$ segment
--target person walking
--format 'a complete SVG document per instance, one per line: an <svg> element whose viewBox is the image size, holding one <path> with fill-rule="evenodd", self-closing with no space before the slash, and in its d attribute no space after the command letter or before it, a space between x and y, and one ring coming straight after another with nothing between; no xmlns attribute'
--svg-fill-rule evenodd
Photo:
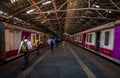
<svg viewBox="0 0 120 78"><path fill-rule="evenodd" d="M37 50L37 55L39 55L40 47L40 41L37 39L35 42L35 43Z"/></svg>
<svg viewBox="0 0 120 78"><path fill-rule="evenodd" d="M52 38L50 42L51 51L53 51L55 42L53 38Z"/></svg>
<svg viewBox="0 0 120 78"><path fill-rule="evenodd" d="M58 48L59 44L59 39L57 38L56 37L55 42L56 48Z"/></svg>
<svg viewBox="0 0 120 78"><path fill-rule="evenodd" d="M19 46L18 53L19 55L21 51L22 52L24 56L24 61L22 66L21 66L24 70L25 66L29 63L29 53L32 48L31 42L28 40L28 36L25 36L23 40L23 42L22 40Z"/></svg>
<svg viewBox="0 0 120 78"><path fill-rule="evenodd" d="M47 41L49 49L51 46L51 41L50 37Z"/></svg>

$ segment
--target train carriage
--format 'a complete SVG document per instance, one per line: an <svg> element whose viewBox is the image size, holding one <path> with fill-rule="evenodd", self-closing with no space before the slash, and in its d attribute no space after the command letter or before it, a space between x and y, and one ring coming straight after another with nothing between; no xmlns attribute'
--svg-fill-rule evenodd
<svg viewBox="0 0 120 78"><path fill-rule="evenodd" d="M23 28L19 27L9 24L1 22L0 23L0 37L1 35L0 41L1 45L0 43L0 62L2 61L6 61L14 58L19 56L23 54L22 53L19 55L17 54L19 53L17 53L20 42L23 40L24 36L28 36L28 38L31 42L34 50L35 49L36 49L35 45L35 41L37 38L38 36L40 43L41 41L41 45L45 45L43 44L47 41L44 40L48 40L44 38L47 38L47 35L41 32L40 32L33 30Z"/></svg>
<svg viewBox="0 0 120 78"><path fill-rule="evenodd" d="M77 45L84 47L87 49L92 51L95 52L100 53L98 54L102 55L106 57L108 57L112 58L111 57L115 59L120 60L120 47L119 49L120 43L120 34L119 36L120 30L120 25L115 25L120 23L120 20L117 21L113 22L112 22L98 27L90 29L86 31L81 32L70 36L71 40L71 41L75 41L75 45L77 42Z"/></svg>

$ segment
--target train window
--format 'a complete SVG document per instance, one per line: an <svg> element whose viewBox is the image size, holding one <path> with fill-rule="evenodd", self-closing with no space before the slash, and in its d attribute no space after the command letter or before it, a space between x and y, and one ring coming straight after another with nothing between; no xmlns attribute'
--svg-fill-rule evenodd
<svg viewBox="0 0 120 78"><path fill-rule="evenodd" d="M78 41L80 41L80 35L76 36L78 37Z"/></svg>
<svg viewBox="0 0 120 78"><path fill-rule="evenodd" d="M39 34L39 41L42 41L40 40L41 36Z"/></svg>
<svg viewBox="0 0 120 78"><path fill-rule="evenodd" d="M79 41L79 35L77 35L77 41Z"/></svg>
<svg viewBox="0 0 120 78"><path fill-rule="evenodd" d="M74 37L72 37L72 40L74 40Z"/></svg>
<svg viewBox="0 0 120 78"><path fill-rule="evenodd" d="M75 40L75 37L73 37L73 40Z"/></svg>
<svg viewBox="0 0 120 78"><path fill-rule="evenodd" d="M40 36L40 41L43 41L44 40L43 36Z"/></svg>
<svg viewBox="0 0 120 78"><path fill-rule="evenodd" d="M89 34L87 34L87 42L89 42Z"/></svg>
<svg viewBox="0 0 120 78"><path fill-rule="evenodd" d="M108 46L109 45L109 41L110 33L111 32L107 31L105 33L105 38L104 42L105 40L104 45Z"/></svg>
<svg viewBox="0 0 120 78"><path fill-rule="evenodd" d="M92 34L89 34L89 43L92 43Z"/></svg>
<svg viewBox="0 0 120 78"><path fill-rule="evenodd" d="M82 33L80 36L80 41L82 41Z"/></svg>
<svg viewBox="0 0 120 78"><path fill-rule="evenodd" d="M77 40L77 36L75 36L75 40Z"/></svg>
<svg viewBox="0 0 120 78"><path fill-rule="evenodd" d="M35 43L35 35L33 35L33 43Z"/></svg>
<svg viewBox="0 0 120 78"><path fill-rule="evenodd" d="M78 36L76 36L76 40L78 40Z"/></svg>
<svg viewBox="0 0 120 78"><path fill-rule="evenodd" d="M81 35L79 35L79 39L81 42Z"/></svg>
<svg viewBox="0 0 120 78"><path fill-rule="evenodd" d="M15 42L14 38L15 40L15 35L14 31L9 31L9 43L10 47L9 45L10 49L10 50L14 50L14 45L16 44L14 44Z"/></svg>
<svg viewBox="0 0 120 78"><path fill-rule="evenodd" d="M37 33L36 35L36 39L39 39L39 35Z"/></svg>

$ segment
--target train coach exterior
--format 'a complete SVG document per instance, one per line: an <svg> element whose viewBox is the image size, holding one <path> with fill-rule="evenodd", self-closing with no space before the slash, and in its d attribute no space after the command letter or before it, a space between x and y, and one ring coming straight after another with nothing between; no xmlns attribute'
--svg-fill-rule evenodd
<svg viewBox="0 0 120 78"><path fill-rule="evenodd" d="M120 20L118 20L118 21L106 24L92 29L90 29L86 31L78 33L74 35L70 36L70 41L74 41L74 43L78 45L86 48L101 55L106 57L111 58L111 57L117 60L120 60L120 47L119 49L120 43L120 34L119 36L120 31L120 27L118 24L116 27L116 23L120 23ZM79 36L82 35L82 38ZM83 40L80 40L81 39Z"/></svg>
<svg viewBox="0 0 120 78"><path fill-rule="evenodd" d="M113 56L113 52L114 40L114 28L110 29L103 30L101 31L100 44L100 51L101 53L111 57Z"/></svg>
<svg viewBox="0 0 120 78"><path fill-rule="evenodd" d="M101 53L111 57L113 56L113 48L114 44L113 46L114 42L114 28L112 28L110 29L100 30L99 33L99 39L98 36L98 30L97 32L93 32L87 33L85 45L87 46L84 46L88 49L95 51L99 51Z"/></svg>
<svg viewBox="0 0 120 78"><path fill-rule="evenodd" d="M17 52L19 44L20 44L21 40L23 40L24 36L28 36L28 37L31 42L33 47L34 47L33 49L35 49L35 43L36 37L39 36L39 39L42 45L46 39L45 38L47 35L43 33L28 29L26 29L12 25L6 23L2 23L1 21L0 26L0 33L1 37L0 42L1 43L0 46L0 62L2 61L6 61L14 58L19 56L22 55L22 53L19 55L18 54Z"/></svg>

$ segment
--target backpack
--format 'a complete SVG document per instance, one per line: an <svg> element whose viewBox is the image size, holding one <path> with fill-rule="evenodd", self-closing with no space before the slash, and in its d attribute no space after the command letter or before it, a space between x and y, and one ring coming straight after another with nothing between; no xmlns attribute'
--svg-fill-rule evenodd
<svg viewBox="0 0 120 78"><path fill-rule="evenodd" d="M52 39L50 44L53 45L54 43Z"/></svg>
<svg viewBox="0 0 120 78"><path fill-rule="evenodd" d="M21 51L24 53L28 51L27 43L28 41L25 42L24 40L21 48Z"/></svg>

